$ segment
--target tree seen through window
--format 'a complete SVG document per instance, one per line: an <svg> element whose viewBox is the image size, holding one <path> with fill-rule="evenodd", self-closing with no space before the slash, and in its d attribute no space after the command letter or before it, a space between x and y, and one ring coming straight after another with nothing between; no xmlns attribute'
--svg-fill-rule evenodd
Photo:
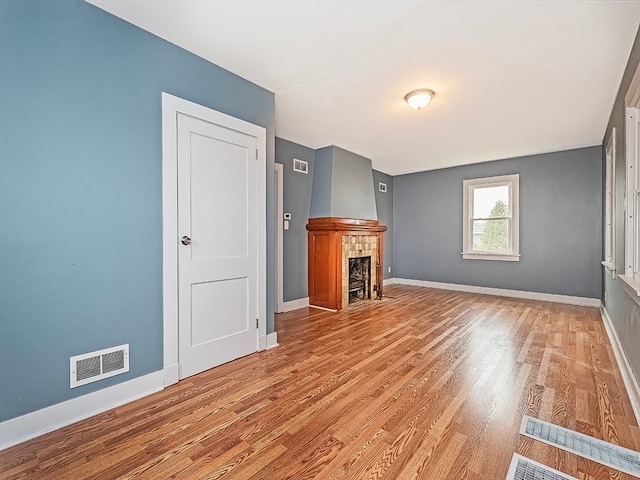
<svg viewBox="0 0 640 480"><path fill-rule="evenodd" d="M506 202L498 199L492 208L484 226L480 239L480 250L494 252L504 252L509 250L509 230L507 218L509 214Z"/></svg>

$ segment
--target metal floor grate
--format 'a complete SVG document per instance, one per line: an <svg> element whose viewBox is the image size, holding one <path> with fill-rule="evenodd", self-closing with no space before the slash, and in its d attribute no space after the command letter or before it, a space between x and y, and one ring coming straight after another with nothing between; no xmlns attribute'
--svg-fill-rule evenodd
<svg viewBox="0 0 640 480"><path fill-rule="evenodd" d="M546 466L522 456L514 453L506 479L507 480L577 480L576 478L565 474Z"/></svg>
<svg viewBox="0 0 640 480"><path fill-rule="evenodd" d="M525 416L522 422L520 433L553 446L558 447L586 458L640 478L640 453L612 444L596 438L530 417Z"/></svg>

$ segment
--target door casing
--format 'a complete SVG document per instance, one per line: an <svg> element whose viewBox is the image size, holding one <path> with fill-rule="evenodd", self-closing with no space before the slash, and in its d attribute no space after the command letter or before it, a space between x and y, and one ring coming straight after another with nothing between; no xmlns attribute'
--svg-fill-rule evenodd
<svg viewBox="0 0 640 480"><path fill-rule="evenodd" d="M283 211L283 165L276 163L274 170L275 197L276 203L275 210L276 242L276 260L275 264L276 276L276 313L280 313L284 311L283 291L283 274L284 262L283 257L284 251L283 242L284 244Z"/></svg>
<svg viewBox="0 0 640 480"><path fill-rule="evenodd" d="M266 346L266 129L262 127L163 92L162 94L163 172L163 322L163 362L165 386L177 383L179 378L178 359L178 249L179 238L178 225L177 180L178 165L177 146L177 117L179 113L250 134L257 138L258 150L258 220L257 224L258 236L258 350L264 350Z"/></svg>

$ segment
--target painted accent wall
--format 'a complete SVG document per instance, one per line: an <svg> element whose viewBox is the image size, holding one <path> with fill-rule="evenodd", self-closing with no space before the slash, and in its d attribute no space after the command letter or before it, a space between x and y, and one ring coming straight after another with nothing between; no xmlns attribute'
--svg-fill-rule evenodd
<svg viewBox="0 0 640 480"><path fill-rule="evenodd" d="M275 161L283 165L283 211L291 214L290 229L283 232L283 298L285 302L308 297L308 261L307 232L306 227L309 217L314 169L315 150L277 137L275 143ZM293 158L306 161L309 165L308 174L293 172Z"/></svg>
<svg viewBox="0 0 640 480"><path fill-rule="evenodd" d="M637 33L630 55L605 133L602 145L607 145L614 126L616 130L616 154L615 158L616 178L615 200L616 216L616 269L618 273L623 274L625 270L624 257L625 244L624 219L625 173L626 166L625 157L626 131L625 126L625 109L624 98L629 88L633 76L640 62L640 33ZM612 323L636 379L640 383L640 350L638 346L640 342L640 307L623 289L623 283L618 277L614 278L604 271L603 266L600 275L604 283L603 303ZM603 173L605 168L603 154Z"/></svg>
<svg viewBox="0 0 640 480"><path fill-rule="evenodd" d="M2 66L0 104L0 365L0 422L59 402L163 369L162 268L162 185L161 92L167 92L267 128L267 169L272 173L274 158L274 94L81 0L3 0L0 4L0 62ZM131 372L71 390L69 386L69 357L129 342ZM273 176L267 175L268 260L267 278L274 276ZM267 284L267 332L273 332L274 284Z"/></svg>
<svg viewBox="0 0 640 480"><path fill-rule="evenodd" d="M393 206L394 277L439 282L594 298L600 298L601 288L600 266L602 251L602 146L592 147L397 176L393 180L394 195ZM520 173L520 262L477 260L462 259L462 226L463 180Z"/></svg>

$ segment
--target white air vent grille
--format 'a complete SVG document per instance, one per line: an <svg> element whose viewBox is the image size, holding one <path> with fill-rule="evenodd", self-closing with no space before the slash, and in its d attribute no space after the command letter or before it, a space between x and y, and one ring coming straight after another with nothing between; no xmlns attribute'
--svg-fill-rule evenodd
<svg viewBox="0 0 640 480"><path fill-rule="evenodd" d="M512 460L506 479L507 480L578 480L574 477L570 476L527 458L514 453Z"/></svg>
<svg viewBox="0 0 640 480"><path fill-rule="evenodd" d="M101 375L101 359L99 355L92 357L76 361L76 376L75 374L76 381L83 381L83 380Z"/></svg>
<svg viewBox="0 0 640 480"><path fill-rule="evenodd" d="M387 184L385 183L379 182L379 191L382 192L387 192Z"/></svg>
<svg viewBox="0 0 640 480"><path fill-rule="evenodd" d="M70 358L70 389L100 380L129 371L129 344L119 346L75 356Z"/></svg>
<svg viewBox="0 0 640 480"><path fill-rule="evenodd" d="M293 161L293 171L301 173L308 174L308 162L294 158Z"/></svg>
<svg viewBox="0 0 640 480"><path fill-rule="evenodd" d="M524 416L521 426L520 433L527 436L548 444L557 447L634 476L640 478L640 453L605 441L600 439L528 416Z"/></svg>

